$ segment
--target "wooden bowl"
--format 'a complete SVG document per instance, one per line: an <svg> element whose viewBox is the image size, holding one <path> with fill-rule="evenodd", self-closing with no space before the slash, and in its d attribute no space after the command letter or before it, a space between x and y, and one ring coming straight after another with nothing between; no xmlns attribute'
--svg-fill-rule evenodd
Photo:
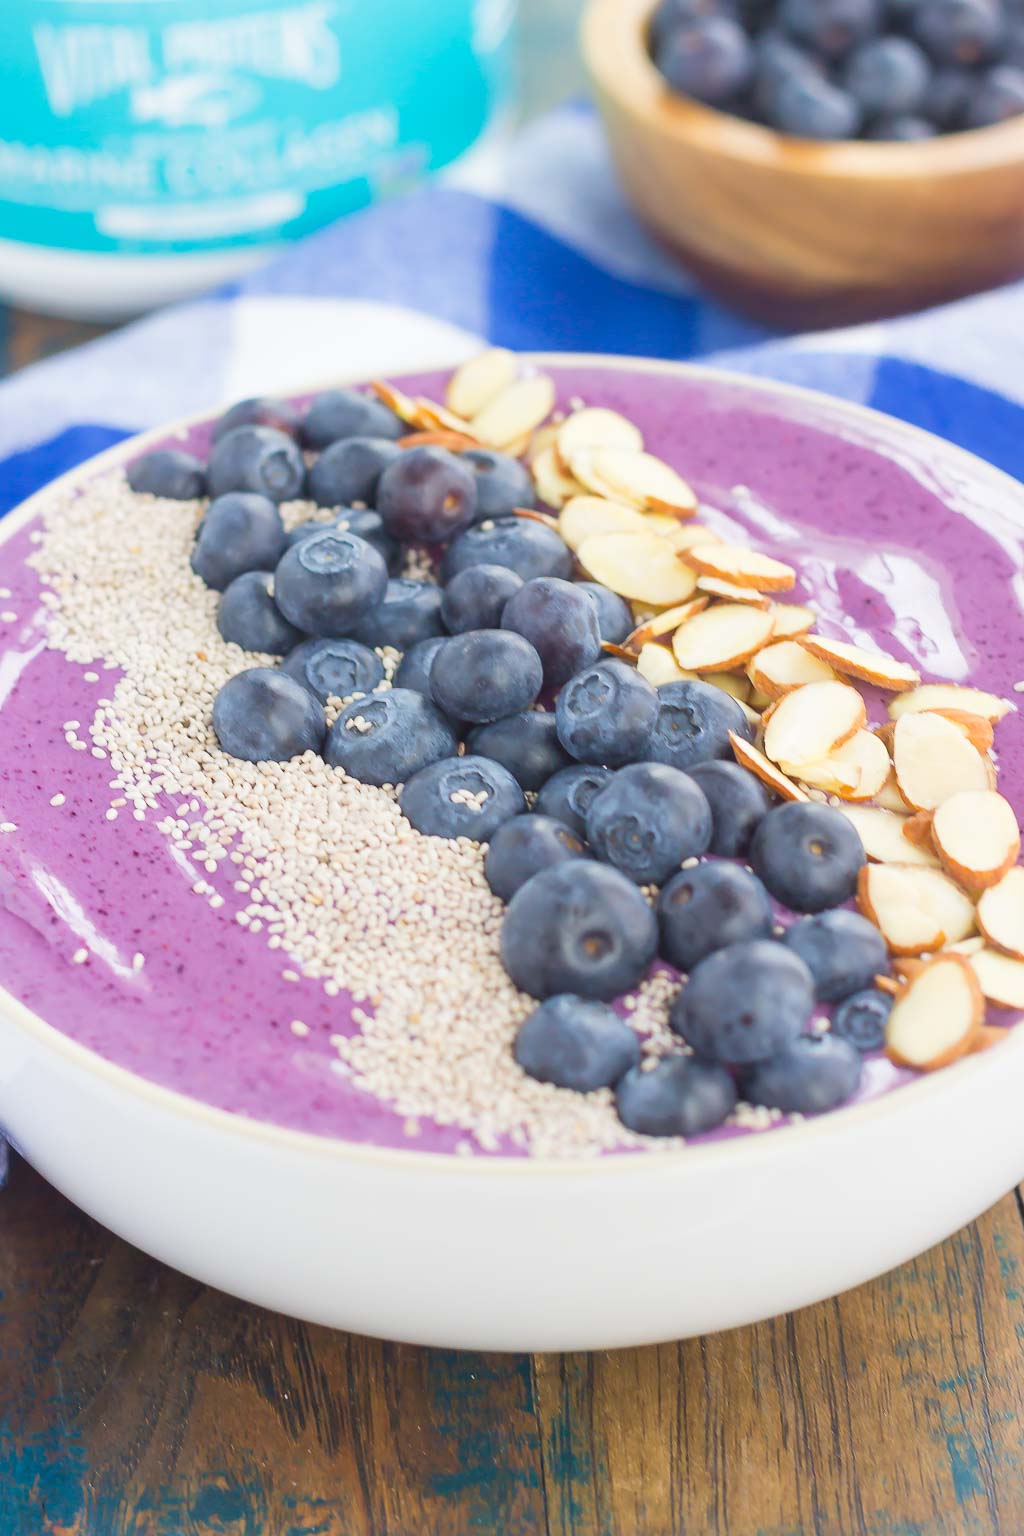
<svg viewBox="0 0 1024 1536"><path fill-rule="evenodd" d="M621 180L640 217L710 289L774 325L831 325L866 319L943 302L1024 274L1024 119L917 143L819 143L791 138L671 94L647 53L647 30L654 0L590 0L582 22L583 53Z"/></svg>

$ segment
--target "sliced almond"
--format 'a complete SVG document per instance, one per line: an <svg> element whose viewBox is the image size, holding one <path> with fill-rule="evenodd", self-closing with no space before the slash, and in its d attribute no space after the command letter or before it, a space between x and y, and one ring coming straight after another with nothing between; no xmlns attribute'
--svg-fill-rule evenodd
<svg viewBox="0 0 1024 1536"><path fill-rule="evenodd" d="M960 1058L972 1049L984 1022L984 998L981 987L970 962L963 956L948 953L934 957L912 977L895 1002L886 1024L886 1052L895 1063L919 1070L934 1070Z"/></svg>
<svg viewBox="0 0 1024 1536"><path fill-rule="evenodd" d="M812 656L794 640L774 641L755 655L748 666L749 675L754 687L771 700L778 699L794 689L815 682L835 680L837 675L827 664Z"/></svg>
<svg viewBox="0 0 1024 1536"><path fill-rule="evenodd" d="M845 799L855 799L860 777L858 768L838 764L829 758L821 762L798 765L779 763L784 771L802 784Z"/></svg>
<svg viewBox="0 0 1024 1536"><path fill-rule="evenodd" d="M753 588L745 588L717 577L701 575L698 578L698 589L723 600L742 603L764 609L769 608L770 600L767 596Z"/></svg>
<svg viewBox="0 0 1024 1536"><path fill-rule="evenodd" d="M898 787L908 805L917 810L933 809L959 791L990 788L991 761L976 750L953 722L933 713L913 713L899 717L896 723L892 741L892 755Z"/></svg>
<svg viewBox="0 0 1024 1536"><path fill-rule="evenodd" d="M541 425L550 414L555 404L555 388L551 379L544 375L534 375L516 381L503 390L472 418L469 430L483 442L500 450Z"/></svg>
<svg viewBox="0 0 1024 1536"><path fill-rule="evenodd" d="M523 519L536 521L558 533L559 523L558 518L532 508L513 508L513 515Z"/></svg>
<svg viewBox="0 0 1024 1536"><path fill-rule="evenodd" d="M827 662L838 672L870 683L887 691L904 691L914 688L920 681L920 674L912 667L882 652L870 651L843 641L817 636L805 636L800 643L812 654Z"/></svg>
<svg viewBox="0 0 1024 1536"><path fill-rule="evenodd" d="M987 1000L1000 1007L1017 1010L1024 1010L1024 961L1009 957L983 945L981 949L971 953L968 957Z"/></svg>
<svg viewBox="0 0 1024 1536"><path fill-rule="evenodd" d="M889 775L874 799L874 805L880 808L894 812L901 815L905 814L909 808L899 791L894 772L890 767Z"/></svg>
<svg viewBox="0 0 1024 1536"><path fill-rule="evenodd" d="M895 722L890 721L883 724L873 727L873 731L883 743L891 759L895 729Z"/></svg>
<svg viewBox="0 0 1024 1536"><path fill-rule="evenodd" d="M650 454L618 448L581 448L570 459L572 474L595 492L626 501L642 510L667 513L679 517L691 517L697 510L697 498L691 487L667 464Z"/></svg>
<svg viewBox="0 0 1024 1536"><path fill-rule="evenodd" d="M765 710L770 706L773 701L759 689L752 685L752 690L749 702L753 707L759 711Z"/></svg>
<svg viewBox="0 0 1024 1536"><path fill-rule="evenodd" d="M980 716L970 714L964 711L955 709L938 709L928 712L937 714L949 720L958 727L977 750L984 754L992 749L994 742L994 730L991 722Z"/></svg>
<svg viewBox="0 0 1024 1536"><path fill-rule="evenodd" d="M817 621L818 616L811 608L801 605L775 603L772 610L775 621L774 635L778 640L796 638L807 633Z"/></svg>
<svg viewBox="0 0 1024 1536"><path fill-rule="evenodd" d="M725 692L740 703L747 703L750 693L750 685L748 679L741 674L729 671L702 674L701 680L709 685L714 686Z"/></svg>
<svg viewBox="0 0 1024 1536"><path fill-rule="evenodd" d="M566 475L560 467L554 448L550 447L538 454L532 465L533 477L538 496L547 505L554 508L561 508L572 499L585 497L587 491L570 475ZM586 497L592 501L597 498Z"/></svg>
<svg viewBox="0 0 1024 1536"><path fill-rule="evenodd" d="M655 687L659 687L666 683L692 679L696 675L679 668L672 652L667 646L652 641L642 646L636 658L637 671Z"/></svg>
<svg viewBox="0 0 1024 1536"><path fill-rule="evenodd" d="M970 1054L978 1054L991 1048L1003 1042L1009 1038L1010 1031L1006 1028L993 1025L983 1022L973 1043L970 1048Z"/></svg>
<svg viewBox="0 0 1024 1536"><path fill-rule="evenodd" d="M469 423L446 408L424 397L415 397L414 404L416 415L416 423L423 431L443 431L470 437L474 446L479 447L479 441Z"/></svg>
<svg viewBox="0 0 1024 1536"><path fill-rule="evenodd" d="M599 407L577 410L560 425L556 441L558 458L563 467L569 469L574 453L587 448L603 448L642 452L644 446L642 433L633 423L615 411Z"/></svg>
<svg viewBox="0 0 1024 1536"><path fill-rule="evenodd" d="M533 433L529 434L524 453L528 466L532 469L539 457L549 449L555 449L560 423L552 421L540 427Z"/></svg>
<svg viewBox="0 0 1024 1536"><path fill-rule="evenodd" d="M696 545L686 551L684 557L699 573L765 592L788 590L795 584L796 573L793 568L761 552L738 545L717 543L710 545Z"/></svg>
<svg viewBox="0 0 1024 1536"><path fill-rule="evenodd" d="M1010 702L986 691L950 684L924 684L892 700L889 705L890 715L896 720L905 714L940 709L952 709L979 716L994 724L1003 718L1013 707Z"/></svg>
<svg viewBox="0 0 1024 1536"><path fill-rule="evenodd" d="M936 851L950 874L968 889L976 891L996 884L1015 863L1020 851L1021 839L1014 811L1004 797L991 790L962 791L944 801L933 813L931 836Z"/></svg>
<svg viewBox="0 0 1024 1536"><path fill-rule="evenodd" d="M729 738L737 762L750 771L770 789L786 801L805 802L810 798L799 786L777 768L763 753L736 733L730 731Z"/></svg>
<svg viewBox="0 0 1024 1536"><path fill-rule="evenodd" d="M974 905L940 869L911 864L870 863L862 868L858 878L857 901L862 911L879 928L893 954L914 955L939 949L946 943L957 943L975 930Z"/></svg>
<svg viewBox="0 0 1024 1536"><path fill-rule="evenodd" d="M927 848L914 846L905 839L903 825L907 818L874 806L849 804L838 807L859 833L868 860L886 864L909 864L938 867L938 858Z"/></svg>
<svg viewBox="0 0 1024 1536"><path fill-rule="evenodd" d="M767 756L777 763L821 763L866 724L866 711L864 702L857 690L841 682L823 681L802 686L788 693L776 703L766 727L764 750Z"/></svg>
<svg viewBox="0 0 1024 1536"><path fill-rule="evenodd" d="M911 847L922 848L931 851L933 847L932 834L932 822L934 813L930 811L920 811L908 816L905 821L902 831L903 838Z"/></svg>
<svg viewBox="0 0 1024 1536"><path fill-rule="evenodd" d="M636 653L649 642L673 634L675 630L708 607L708 597L699 595L684 603L667 608L643 622L622 642L626 648Z"/></svg>
<svg viewBox="0 0 1024 1536"><path fill-rule="evenodd" d="M1024 959L1024 867L1016 866L1007 871L999 882L984 891L978 903L978 926L990 943L1000 950L1018 959Z"/></svg>
<svg viewBox="0 0 1024 1536"><path fill-rule="evenodd" d="M696 586L696 574L678 560L668 541L648 532L603 534L587 538L577 551L579 561L590 577L622 596L651 604L658 607L682 602L691 596Z"/></svg>
<svg viewBox="0 0 1024 1536"><path fill-rule="evenodd" d="M557 525L559 533L570 549L577 551L588 538L611 533L633 533L648 538L644 516L635 510L622 504L586 495L576 495L562 509Z"/></svg>
<svg viewBox="0 0 1024 1536"><path fill-rule="evenodd" d="M382 380L372 380L369 387L379 399L403 421L418 428L423 427L415 401L391 384Z"/></svg>
<svg viewBox="0 0 1024 1536"><path fill-rule="evenodd" d="M883 744L869 731L861 730L830 755L826 763L837 775L852 776L852 782L845 788L839 788L835 791L841 798L852 801L868 801L873 799L887 779L891 764Z"/></svg>
<svg viewBox="0 0 1024 1536"><path fill-rule="evenodd" d="M722 672L730 670L745 661L765 644L771 633L772 621L770 614L749 606L737 604L719 604L690 619L675 632L673 644L677 662L685 669L700 672Z"/></svg>
<svg viewBox="0 0 1024 1536"><path fill-rule="evenodd" d="M973 956L986 948L986 941L981 935L974 936L946 946L947 950L969 956Z"/></svg>
<svg viewBox="0 0 1024 1536"><path fill-rule="evenodd" d="M680 551L699 545L705 545L716 542L716 536L708 529L700 524L681 522L678 519L662 513L646 513L648 524L657 531L671 537L675 550Z"/></svg>
<svg viewBox="0 0 1024 1536"><path fill-rule="evenodd" d="M464 433L445 429L415 431L398 440L398 446L403 449L424 446L438 446L455 453L459 453L479 447L478 441Z"/></svg>
<svg viewBox="0 0 1024 1536"><path fill-rule="evenodd" d="M472 357L458 367L449 380L445 398L449 410L466 420L476 416L516 379L519 364L515 353L503 348L490 348Z"/></svg>

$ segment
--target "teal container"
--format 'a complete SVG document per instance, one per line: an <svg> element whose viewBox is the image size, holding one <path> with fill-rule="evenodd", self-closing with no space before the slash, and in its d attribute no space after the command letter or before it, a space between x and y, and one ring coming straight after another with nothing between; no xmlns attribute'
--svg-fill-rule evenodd
<svg viewBox="0 0 1024 1536"><path fill-rule="evenodd" d="M262 258L279 242L295 239L449 164L475 144L508 100L514 0L0 0L0 294L17 302L71 315L116 316L195 291Z"/></svg>

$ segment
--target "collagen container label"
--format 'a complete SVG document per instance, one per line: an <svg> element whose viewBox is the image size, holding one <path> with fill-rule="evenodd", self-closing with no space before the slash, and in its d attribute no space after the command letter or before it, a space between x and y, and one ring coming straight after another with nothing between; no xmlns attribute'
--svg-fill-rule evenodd
<svg viewBox="0 0 1024 1536"><path fill-rule="evenodd" d="M477 139L506 90L507 45L516 0L157 0L0 0L0 237L65 250L151 254L214 250L301 235L454 159Z"/></svg>

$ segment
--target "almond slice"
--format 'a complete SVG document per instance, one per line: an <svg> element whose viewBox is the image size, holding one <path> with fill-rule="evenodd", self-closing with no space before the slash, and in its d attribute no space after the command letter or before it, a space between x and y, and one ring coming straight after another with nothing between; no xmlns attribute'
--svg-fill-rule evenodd
<svg viewBox="0 0 1024 1536"><path fill-rule="evenodd" d="M918 811L906 818L902 831L905 841L912 846L932 850L933 846L932 833L932 824L934 813L930 811Z"/></svg>
<svg viewBox="0 0 1024 1536"><path fill-rule="evenodd" d="M844 799L855 799L861 774L857 768L835 763L831 758L818 763L798 765L779 763L783 770L805 786L819 789Z"/></svg>
<svg viewBox="0 0 1024 1536"><path fill-rule="evenodd" d="M506 388L515 381L518 371L518 359L514 353L505 348L490 348L470 358L456 369L449 380L445 396L445 403L450 411L466 420L478 414Z"/></svg>
<svg viewBox="0 0 1024 1536"><path fill-rule="evenodd" d="M947 950L969 956L973 956L986 948L986 941L981 935L974 936L946 946Z"/></svg>
<svg viewBox="0 0 1024 1536"><path fill-rule="evenodd" d="M694 546L687 551L684 557L699 573L765 592L787 590L795 584L796 573L793 568L758 551L739 545L717 543L712 545Z"/></svg>
<svg viewBox="0 0 1024 1536"><path fill-rule="evenodd" d="M905 714L940 709L953 709L980 716L995 725L1014 707L1010 702L986 691L950 684L924 684L892 700L889 705L889 714L896 720Z"/></svg>
<svg viewBox="0 0 1024 1536"><path fill-rule="evenodd" d="M868 801L873 799L887 779L891 764L884 746L870 731L860 730L827 758L826 764L834 774L852 776L852 781L846 788L840 787L834 791L843 799L853 801Z"/></svg>
<svg viewBox="0 0 1024 1536"><path fill-rule="evenodd" d="M532 465L533 477L538 496L548 507L560 508L573 499L586 497L589 501L599 499L586 496L585 488L571 476L564 473L559 465L554 448L550 447L539 453Z"/></svg>
<svg viewBox="0 0 1024 1536"><path fill-rule="evenodd" d="M778 640L796 638L807 633L817 621L817 615L811 608L801 605L775 603L772 610L775 621L774 635Z"/></svg>
<svg viewBox="0 0 1024 1536"><path fill-rule="evenodd" d="M599 407L589 407L574 412L559 427L556 441L558 458L564 469L570 467L573 453L586 448L622 449L632 452L642 452L644 446L642 433L633 423L615 411Z"/></svg>
<svg viewBox="0 0 1024 1536"><path fill-rule="evenodd" d="M927 712L937 714L957 725L975 748L982 753L987 753L992 749L994 742L994 730L991 722L980 716L970 714L961 710L940 708Z"/></svg>
<svg viewBox="0 0 1024 1536"><path fill-rule="evenodd" d="M857 902L861 909L879 928L894 954L914 955L940 948L946 943L955 943L975 932L975 911L972 903L940 869L913 864L871 863L863 867L858 878Z"/></svg>
<svg viewBox="0 0 1024 1536"><path fill-rule="evenodd" d="M996 884L1015 863L1020 851L1021 839L1014 811L1004 797L993 791L962 791L944 801L934 812L931 833L934 847L949 873L968 889L976 891Z"/></svg>
<svg viewBox="0 0 1024 1536"><path fill-rule="evenodd" d="M667 646L651 641L642 646L636 659L637 671L655 687L671 682L692 680L696 674L688 673L679 667L671 650Z"/></svg>
<svg viewBox="0 0 1024 1536"><path fill-rule="evenodd" d="M398 446L402 449L424 446L435 446L442 447L454 453L459 453L480 447L478 441L462 432L444 429L426 429L407 434L398 440Z"/></svg>
<svg viewBox="0 0 1024 1536"><path fill-rule="evenodd" d="M472 418L469 430L483 442L500 450L541 425L554 408L556 396L553 381L545 375L535 375L518 380L503 390Z"/></svg>
<svg viewBox="0 0 1024 1536"><path fill-rule="evenodd" d="M920 674L912 667L895 659L886 653L870 651L843 641L817 636L806 636L799 642L813 655L827 662L838 672L868 682L887 691L903 691L911 689L920 683Z"/></svg>
<svg viewBox="0 0 1024 1536"><path fill-rule="evenodd" d="M416 413L416 424L424 431L444 431L471 437L476 448L480 446L479 439L475 437L470 424L444 407L424 397L416 397L413 403Z"/></svg>
<svg viewBox="0 0 1024 1536"><path fill-rule="evenodd" d="M874 799L875 806L902 815L906 813L909 808L899 791L894 772L891 767L888 777Z"/></svg>
<svg viewBox="0 0 1024 1536"><path fill-rule="evenodd" d="M976 750L953 722L933 713L912 713L898 718L893 735L892 754L898 788L909 806L918 810L934 809L946 799L962 790L990 788L991 762Z"/></svg>
<svg viewBox="0 0 1024 1536"><path fill-rule="evenodd" d="M394 386L383 380L372 380L369 387L385 405L404 422L417 428L422 425L415 401Z"/></svg>
<svg viewBox="0 0 1024 1536"><path fill-rule="evenodd" d="M982 947L969 955L970 962L987 1000L1000 1007L1024 1011L1024 961L1012 958L984 946L982 941Z"/></svg>
<svg viewBox="0 0 1024 1536"><path fill-rule="evenodd" d="M774 641L755 655L748 666L749 676L755 688L769 699L778 699L794 689L815 682L836 680L836 675L830 666L811 655L794 640ZM772 609L773 619L777 610Z"/></svg>
<svg viewBox="0 0 1024 1536"><path fill-rule="evenodd" d="M542 426L528 436L528 440L524 453L528 466L532 469L540 455L550 449L555 449L560 423L552 421Z"/></svg>
<svg viewBox="0 0 1024 1536"><path fill-rule="evenodd" d="M753 588L746 588L717 577L700 575L697 583L698 589L706 592L713 596L729 601L742 603L764 609L769 608L770 598Z"/></svg>
<svg viewBox="0 0 1024 1536"><path fill-rule="evenodd" d="M1024 867L1016 866L1007 871L999 882L984 891L978 903L978 926L990 943L1000 950L1018 959L1024 959Z"/></svg>
<svg viewBox="0 0 1024 1536"><path fill-rule="evenodd" d="M598 493L624 500L640 509L666 513L687 519L697 511L697 498L691 487L668 465L648 453L616 448L581 448L572 455L570 463L573 475Z"/></svg>
<svg viewBox="0 0 1024 1536"><path fill-rule="evenodd" d="M748 679L741 674L729 671L706 673L702 675L702 681L723 691L742 704L747 702L751 691Z"/></svg>
<svg viewBox="0 0 1024 1536"><path fill-rule="evenodd" d="M947 953L937 956L915 974L895 1001L886 1025L886 1053L896 1064L924 1071L945 1066L970 1052L980 1032L984 1019L984 995L971 963L961 955Z"/></svg>
<svg viewBox="0 0 1024 1536"><path fill-rule="evenodd" d="M770 707L773 701L759 689L752 685L752 690L749 702L753 707L759 711L764 711Z"/></svg>
<svg viewBox="0 0 1024 1536"><path fill-rule="evenodd" d="M611 533L630 533L648 537L643 515L635 510L622 504L587 495L575 495L562 509L557 525L559 533L568 547L575 552L588 538Z"/></svg>
<svg viewBox="0 0 1024 1536"><path fill-rule="evenodd" d="M634 533L613 533L588 537L577 551L579 561L590 577L622 596L660 607L682 602L691 596L696 586L696 574L680 562L667 541L645 531Z"/></svg>
<svg viewBox="0 0 1024 1536"><path fill-rule="evenodd" d="M826 681L808 684L789 692L775 704L766 726L764 749L767 756L774 761L793 764L822 762L866 724L866 708L860 694L854 688L839 682Z"/></svg>
<svg viewBox="0 0 1024 1536"><path fill-rule="evenodd" d="M735 604L718 604L691 618L675 632L673 647L678 664L684 669L700 672L724 672L736 667L762 647L771 634L772 619L768 613L745 605Z"/></svg>
<svg viewBox="0 0 1024 1536"><path fill-rule="evenodd" d="M730 732L729 737L735 758L739 765L746 768L771 790L786 801L806 802L810 797L800 787L785 775L756 748L736 733Z"/></svg>
<svg viewBox="0 0 1024 1536"><path fill-rule="evenodd" d="M675 518L663 513L647 513L646 518L649 525L657 531L671 538L675 549L679 552L697 545L704 545L716 542L716 536L708 529L702 525L682 522ZM667 525L671 525L671 533Z"/></svg>
<svg viewBox="0 0 1024 1536"><path fill-rule="evenodd" d="M708 598L702 595L693 598L684 603L667 608L642 623L622 642L626 649L636 653L649 642L671 634L683 624L708 607Z"/></svg>
<svg viewBox="0 0 1024 1536"><path fill-rule="evenodd" d="M868 859L883 864L908 864L937 867L938 859L929 849L912 845L904 836L903 825L906 818L875 806L849 804L838 807L858 832Z"/></svg>

